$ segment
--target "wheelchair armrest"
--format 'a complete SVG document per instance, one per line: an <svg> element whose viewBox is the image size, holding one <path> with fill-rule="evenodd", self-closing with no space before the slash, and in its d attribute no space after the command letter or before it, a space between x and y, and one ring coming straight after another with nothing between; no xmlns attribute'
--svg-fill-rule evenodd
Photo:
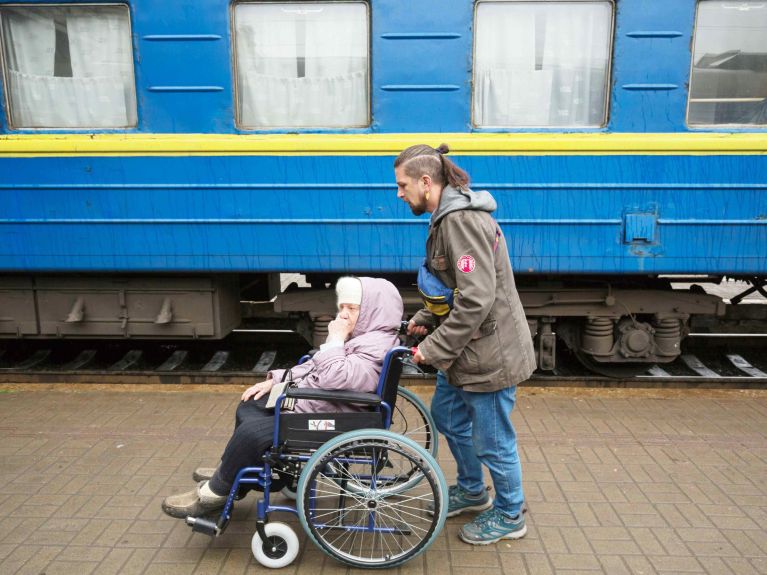
<svg viewBox="0 0 767 575"><path fill-rule="evenodd" d="M315 348L308 351L307 354L303 355L298 361L297 365L300 365L304 363L313 357L313 356L320 350Z"/></svg>
<svg viewBox="0 0 767 575"><path fill-rule="evenodd" d="M369 405L377 405L381 403L381 399L377 394L373 393L339 390L330 390L311 388L303 388L291 387L286 390L286 396L291 398L300 399L306 399L330 401L339 401L345 403L353 403Z"/></svg>

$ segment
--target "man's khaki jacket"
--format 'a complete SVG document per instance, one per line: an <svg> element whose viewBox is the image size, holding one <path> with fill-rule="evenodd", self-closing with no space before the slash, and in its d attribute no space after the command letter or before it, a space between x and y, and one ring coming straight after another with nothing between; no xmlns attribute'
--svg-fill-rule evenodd
<svg viewBox="0 0 767 575"><path fill-rule="evenodd" d="M469 391L488 392L513 386L529 378L536 367L536 362L531 335L516 288L505 239L499 226L490 213L497 205L487 192L475 192L445 187L439 208L433 215L426 247L428 268L449 288L458 290L452 310L446 317L438 318L425 309L415 314L415 324L438 326L418 347L427 363L446 372L449 383Z"/></svg>

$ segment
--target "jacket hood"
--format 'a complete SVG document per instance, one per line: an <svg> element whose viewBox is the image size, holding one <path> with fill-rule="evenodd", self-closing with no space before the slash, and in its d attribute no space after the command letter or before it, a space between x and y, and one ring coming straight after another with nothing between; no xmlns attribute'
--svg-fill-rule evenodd
<svg viewBox="0 0 767 575"><path fill-rule="evenodd" d="M396 287L389 281L381 278L359 277L362 287L362 300L360 306L360 314L351 336L353 339L368 333L381 332L396 335L399 331L404 311L402 299Z"/></svg>
<svg viewBox="0 0 767 575"><path fill-rule="evenodd" d="M312 358L290 370L292 376L300 387L324 389L342 389L366 392L375 392L386 353L399 342L398 334L403 312L403 302L396 287L386 279L361 277L362 297L359 316L351 337L342 347L334 347L316 353ZM301 399L296 404L295 411L299 413L357 411L363 409L349 404L316 400ZM273 379L281 381L287 372L281 369L268 372Z"/></svg>
<svg viewBox="0 0 767 575"><path fill-rule="evenodd" d="M451 186L447 186L443 189L438 208L432 215L430 225L434 225L446 215L452 212L460 210L474 210L492 212L496 210L497 206L496 202L489 192L485 191L473 191L469 189L457 189Z"/></svg>

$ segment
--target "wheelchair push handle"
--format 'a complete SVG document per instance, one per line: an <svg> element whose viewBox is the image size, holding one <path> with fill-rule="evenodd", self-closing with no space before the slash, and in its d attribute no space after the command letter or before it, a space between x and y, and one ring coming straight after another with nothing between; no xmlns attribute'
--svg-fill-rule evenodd
<svg viewBox="0 0 767 575"><path fill-rule="evenodd" d="M417 345L423 340L425 336L417 335L408 335L408 328L410 321L406 320L401 322L399 332L400 335L403 336L403 344L411 350L411 355L415 355L417 349Z"/></svg>

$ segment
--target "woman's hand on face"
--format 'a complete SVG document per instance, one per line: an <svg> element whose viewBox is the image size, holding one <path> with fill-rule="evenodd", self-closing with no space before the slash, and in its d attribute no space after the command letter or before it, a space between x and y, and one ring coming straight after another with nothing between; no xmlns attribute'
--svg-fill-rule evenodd
<svg viewBox="0 0 767 575"><path fill-rule="evenodd" d="M328 324L328 339L340 340L341 341L346 341L347 337L351 334L353 326L350 320L338 316Z"/></svg>
<svg viewBox="0 0 767 575"><path fill-rule="evenodd" d="M270 392L274 383L273 379L269 379L255 384L244 391L241 398L243 402L247 401L252 398L256 401L266 394Z"/></svg>

